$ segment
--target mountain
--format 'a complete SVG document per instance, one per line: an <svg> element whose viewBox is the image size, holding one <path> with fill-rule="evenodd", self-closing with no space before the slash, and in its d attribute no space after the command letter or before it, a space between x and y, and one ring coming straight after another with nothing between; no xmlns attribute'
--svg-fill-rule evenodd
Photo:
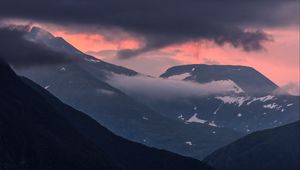
<svg viewBox="0 0 300 170"><path fill-rule="evenodd" d="M36 92L31 89L22 82L6 64L0 62L0 72L1 76L0 93L0 148L1 152L0 161L0 170L17 169L31 170L40 169L95 169L105 169L109 170L119 169L109 156L91 142L85 139L78 131L73 128L71 124L58 113Z"/></svg>
<svg viewBox="0 0 300 170"><path fill-rule="evenodd" d="M147 147L143 145L125 140L120 137L113 134L86 115L64 104L45 90L28 79L19 77L4 63L0 61L0 73L2 82L0 85L0 147L1 152L0 161L0 170L17 169L31 170L40 169L62 169L86 170L101 169L113 170L117 169L132 170L138 170L142 169L146 170L159 169L164 170L199 169L211 169L210 167L197 160L181 156L165 151Z"/></svg>
<svg viewBox="0 0 300 170"><path fill-rule="evenodd" d="M250 67L218 65L203 65L194 65L176 66L167 70L161 77L169 83L187 82L193 85L193 89L185 89L186 92L193 90L195 94L174 98L171 100L166 100L160 99L152 100L144 96L131 95L136 99L149 106L156 111L171 119L179 120L183 123L204 124L213 125L219 127L224 127L247 134L259 130L271 128L287 124L299 119L299 96L283 95L277 95L272 92L277 86L261 74ZM197 85L207 88L202 91L211 91L210 88L217 90L221 89L225 92L205 94L203 95L196 89ZM128 92L120 87L126 94ZM264 91L259 94L258 91ZM257 92L253 91L255 88ZM194 95L198 93L200 95Z"/></svg>
<svg viewBox="0 0 300 170"><path fill-rule="evenodd" d="M242 89L245 93L255 95L260 95L269 94L279 87L266 77L254 69L250 67L241 66L221 65L215 65L195 64L190 65L185 65L177 66L169 68L169 69L159 77L166 78L170 78L181 75L187 75L182 79L202 83L207 83L212 81L229 80L233 82Z"/></svg>
<svg viewBox="0 0 300 170"><path fill-rule="evenodd" d="M173 120L166 117L138 101L127 95L120 90L105 82L113 75L135 76L140 74L136 72L119 66L113 65L97 59L83 53L73 47L61 38L52 35L38 28L33 28L27 38L44 44L55 50L65 50L71 57L76 58L76 61L57 65L52 65L40 67L34 67L18 70L18 74L26 76L56 96L65 103L87 114L104 126L116 134L136 142L142 143L149 146L167 150L187 156L198 158L202 158L218 148L233 141L243 134L229 129L216 127L207 125L189 124L184 124L178 120Z"/></svg>
<svg viewBox="0 0 300 170"><path fill-rule="evenodd" d="M214 167L218 170L230 170L234 169L253 170L253 169L258 170L281 170L285 169L292 170L296 170L300 169L300 121L290 124L284 126L266 130L253 133L242 138L216 151L207 157L204 162L206 162Z"/></svg>
<svg viewBox="0 0 300 170"><path fill-rule="evenodd" d="M137 75L138 73L132 70L128 69L124 67L114 65L97 59L92 56L86 54L77 49L66 41L61 37L56 37L50 33L45 30L38 27L32 27L31 31L26 35L26 39L45 45L55 51L62 52L67 54L74 58L74 59L80 63L79 65L87 67L86 71L90 71L92 75L94 70L96 72L98 77L102 77L103 78L109 74L113 73L118 74L133 75ZM63 68L60 69L64 70Z"/></svg>
<svg viewBox="0 0 300 170"><path fill-rule="evenodd" d="M137 96L132 96L134 97L170 119L179 120L183 123L187 123L193 119L202 120L202 121L191 122L195 124L210 124L219 127L225 127L246 134L259 130L271 128L287 124L299 119L299 96L288 96L290 95L278 96L273 94L251 97L253 96L239 95L219 94L217 95L213 95L194 97L188 97L176 98L172 100L151 100Z"/></svg>

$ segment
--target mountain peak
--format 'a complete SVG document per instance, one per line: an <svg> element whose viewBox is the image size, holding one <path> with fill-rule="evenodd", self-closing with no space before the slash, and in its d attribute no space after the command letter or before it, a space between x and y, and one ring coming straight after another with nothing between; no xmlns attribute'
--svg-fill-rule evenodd
<svg viewBox="0 0 300 170"><path fill-rule="evenodd" d="M163 77L164 77L167 72L174 71L180 72L185 71L190 71L190 72L199 70L204 69L221 69L234 70L238 70L242 69L247 70L255 70L254 68L246 66L238 65L217 65L199 64L190 64L186 65L182 65L174 66L168 69L167 69L165 73L160 76Z"/></svg>
<svg viewBox="0 0 300 170"><path fill-rule="evenodd" d="M51 39L56 37L49 32L39 27L33 26L30 31L30 34L34 35L36 39L37 38L44 38Z"/></svg>
<svg viewBox="0 0 300 170"><path fill-rule="evenodd" d="M66 41L61 37L57 37L52 34L46 30L42 28L34 26L31 29L26 36L26 37L28 40L43 44L56 51L64 52L73 56L78 56L85 57L86 55L76 48Z"/></svg>
<svg viewBox="0 0 300 170"><path fill-rule="evenodd" d="M270 93L275 90L278 86L262 74L253 68L248 66L228 65L217 65L195 64L188 65L184 65L176 66L170 68L164 73L160 77L164 78L168 78L174 76L176 76L188 73L190 75L183 79L193 81L200 83L207 83L212 81L227 80L231 80L240 87L248 94L265 94Z"/></svg>

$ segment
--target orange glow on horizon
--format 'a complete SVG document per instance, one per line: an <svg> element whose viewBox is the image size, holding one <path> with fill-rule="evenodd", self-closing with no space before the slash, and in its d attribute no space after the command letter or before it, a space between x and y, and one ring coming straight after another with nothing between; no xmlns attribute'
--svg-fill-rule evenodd
<svg viewBox="0 0 300 170"><path fill-rule="evenodd" d="M168 57L182 64L206 63L211 64L244 65L253 67L279 85L283 85L292 82L299 83L299 33L298 28L294 29L277 29L265 31L274 37L274 42L266 42L264 45L266 49L265 51L255 52L245 52L239 49L232 48L229 44L222 47L218 46L211 42L191 43L187 43L180 45L171 46L160 50L163 51L168 52L180 50L180 52ZM117 43L106 41L103 35L97 34L69 34L62 32L55 32L53 35L62 37L80 50L84 52L90 51L97 52L105 50L134 49L139 48L140 44L135 38L123 40ZM125 66L133 69L127 61ZM97 57L106 60L105 56L95 56ZM135 59L131 59L133 63ZM109 61L114 60L110 58Z"/></svg>
<svg viewBox="0 0 300 170"><path fill-rule="evenodd" d="M110 50L129 49L135 49L139 47L139 42L133 39L127 39L117 43L111 42L106 41L104 36L103 36L99 34L68 34L64 32L54 32L53 34L58 37L62 37L71 44L75 47L79 49L81 51L86 52L91 51L96 52L104 50Z"/></svg>

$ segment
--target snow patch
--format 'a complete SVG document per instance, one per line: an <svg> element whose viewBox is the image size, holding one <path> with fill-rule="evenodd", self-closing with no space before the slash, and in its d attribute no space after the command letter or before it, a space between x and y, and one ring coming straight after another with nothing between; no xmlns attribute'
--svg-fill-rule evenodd
<svg viewBox="0 0 300 170"><path fill-rule="evenodd" d="M197 113L195 113L195 114L185 122L190 123L199 123L203 124L207 122L207 120L205 120L197 118Z"/></svg>
<svg viewBox="0 0 300 170"><path fill-rule="evenodd" d="M237 114L238 117L242 117L242 114L240 113Z"/></svg>
<svg viewBox="0 0 300 170"><path fill-rule="evenodd" d="M50 85L48 85L43 88L45 89L49 89L50 87Z"/></svg>
<svg viewBox="0 0 300 170"><path fill-rule="evenodd" d="M222 105L223 104L220 104L217 109L213 112L213 114L217 114L217 113Z"/></svg>
<svg viewBox="0 0 300 170"><path fill-rule="evenodd" d="M218 127L215 123L216 122L213 121L209 122L209 126Z"/></svg>
<svg viewBox="0 0 300 170"><path fill-rule="evenodd" d="M239 106L239 107L242 106L243 103L249 99L245 97L241 97L225 96L220 96L218 97L214 97L217 99L222 100L224 104L235 104Z"/></svg>
<svg viewBox="0 0 300 170"><path fill-rule="evenodd" d="M247 103L247 105L249 105L253 102L258 101L265 102L269 100L271 100L276 96L268 95L266 96L257 98L253 98L252 100Z"/></svg>
<svg viewBox="0 0 300 170"><path fill-rule="evenodd" d="M62 71L66 71L66 69L67 68L63 67L59 70Z"/></svg>
<svg viewBox="0 0 300 170"><path fill-rule="evenodd" d="M94 59L85 58L86 61L96 63L102 62L100 60Z"/></svg>
<svg viewBox="0 0 300 170"><path fill-rule="evenodd" d="M143 117L144 120L149 120L149 118L144 116Z"/></svg>
<svg viewBox="0 0 300 170"><path fill-rule="evenodd" d="M278 106L278 104L274 103L271 104L263 105L263 108L272 109L280 108L282 106Z"/></svg>
<svg viewBox="0 0 300 170"><path fill-rule="evenodd" d="M289 103L291 104L287 104L287 107L289 107L295 104L293 103Z"/></svg>
<svg viewBox="0 0 300 170"><path fill-rule="evenodd" d="M181 114L176 118L183 120L185 120L182 114Z"/></svg>
<svg viewBox="0 0 300 170"><path fill-rule="evenodd" d="M193 145L191 141L186 141L185 144L192 146Z"/></svg>

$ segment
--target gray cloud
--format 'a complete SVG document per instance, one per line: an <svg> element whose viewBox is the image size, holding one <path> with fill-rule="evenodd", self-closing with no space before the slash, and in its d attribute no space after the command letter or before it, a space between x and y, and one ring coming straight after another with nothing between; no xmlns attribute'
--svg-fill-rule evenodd
<svg viewBox="0 0 300 170"><path fill-rule="evenodd" d="M300 85L299 83L291 82L281 87L277 88L274 92L275 95L291 95L300 96Z"/></svg>
<svg viewBox="0 0 300 170"><path fill-rule="evenodd" d="M9 26L4 26L0 27L0 58L7 62L15 67L25 67L36 66L41 65L56 64L73 61L69 56L63 53L51 50L45 45L36 43L32 41L28 41L25 36L31 29L30 25L11 25Z"/></svg>
<svg viewBox="0 0 300 170"><path fill-rule="evenodd" d="M230 81L213 81L209 83L200 84L195 82L178 80L172 79L167 79L159 78L144 76L135 76L131 77L122 75L113 75L108 81L108 83L123 91L129 95L141 97L144 97L155 100L172 100L177 98L192 97L196 97L203 96L211 94L223 94L235 91L233 87L234 83Z"/></svg>
<svg viewBox="0 0 300 170"><path fill-rule="evenodd" d="M261 50L263 42L270 40L270 36L258 29L248 30L245 28L273 27L291 25L297 25L299 21L299 4L298 0L200 0L153 0L149 1L143 0L64 0L57 1L49 0L28 0L24 1L14 0L2 0L0 6L0 18L21 18L54 23L64 25L89 25L87 29L94 30L100 29L109 30L117 30L115 28L125 31L144 41L144 45L140 48L135 50L122 50L117 54L121 57L127 58L170 45L191 41L197 41L203 39L213 41L219 45L228 43L237 48L241 48L246 51ZM110 36L115 36L113 32Z"/></svg>

